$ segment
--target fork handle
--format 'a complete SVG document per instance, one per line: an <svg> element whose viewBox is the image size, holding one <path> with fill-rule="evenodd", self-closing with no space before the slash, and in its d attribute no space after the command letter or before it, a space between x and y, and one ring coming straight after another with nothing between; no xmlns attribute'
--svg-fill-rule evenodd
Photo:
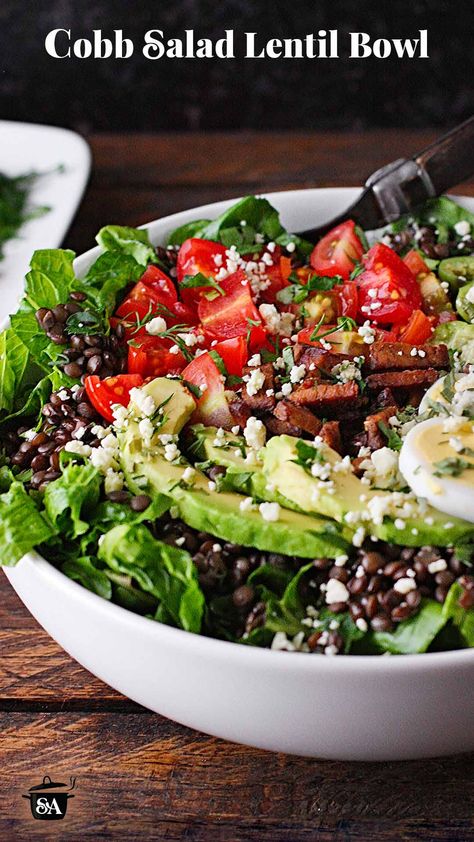
<svg viewBox="0 0 474 842"><path fill-rule="evenodd" d="M472 175L474 171L474 115L446 134L415 156L414 161L427 172L435 190L435 195L440 195L447 190L456 186Z"/></svg>

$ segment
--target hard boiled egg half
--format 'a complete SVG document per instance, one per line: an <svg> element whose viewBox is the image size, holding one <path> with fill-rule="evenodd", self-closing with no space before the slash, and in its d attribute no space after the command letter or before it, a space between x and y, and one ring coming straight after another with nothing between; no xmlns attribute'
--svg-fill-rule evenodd
<svg viewBox="0 0 474 842"><path fill-rule="evenodd" d="M402 445L399 464L400 470L411 489L417 496L426 498L433 507L449 515L460 517L474 524L474 421L459 416L454 424L449 422L453 416L440 416L421 422L409 431Z"/></svg>

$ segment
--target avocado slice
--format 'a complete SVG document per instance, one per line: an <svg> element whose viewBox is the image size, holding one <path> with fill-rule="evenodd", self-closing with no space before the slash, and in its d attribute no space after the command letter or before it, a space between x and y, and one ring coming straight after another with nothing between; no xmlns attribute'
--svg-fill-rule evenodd
<svg viewBox="0 0 474 842"><path fill-rule="evenodd" d="M199 424L192 427L192 443L189 448L189 452L205 462L226 468L225 480L224 485L226 490L230 490L245 494L261 501L277 502L285 508L305 513L306 511L272 487L263 471L263 463L255 457L255 452L247 446L244 437L226 431L222 438L222 442L217 445L216 440L217 428Z"/></svg>
<svg viewBox="0 0 474 842"><path fill-rule="evenodd" d="M129 487L138 493L148 492L153 496L163 495L171 499L185 523L198 530L208 532L221 539L266 551L309 558L325 556L335 557L347 551L348 544L337 524L281 508L277 521L266 521L256 506L243 512L240 506L245 497L232 492L219 492L209 489L209 480L202 471L194 469L191 479L184 481L183 474L190 463L180 454L172 463L165 458L165 445L159 438L164 434L176 436L192 414L190 402L191 395L182 383L164 378L158 378L143 388L144 392L153 396L156 406L162 405L164 414L160 424L149 444L145 445L137 420L129 419L126 427L119 434L120 460Z"/></svg>
<svg viewBox="0 0 474 842"><path fill-rule="evenodd" d="M410 546L422 546L426 544L445 546L471 539L474 533L472 524L458 518L451 517L447 520L446 515L428 506L423 515L396 517L385 515L381 524L375 524L372 519L367 519L367 503L377 497L383 505L384 498L389 502L394 492L369 489L353 473L342 471L331 471L333 490L307 472L303 466L298 464L297 439L286 435L272 438L261 452L264 473L270 483L298 506L306 506L306 511L334 518L338 522L365 526L369 534L385 541ZM324 447L324 460L332 466L342 462L341 457L330 448ZM398 501L402 503L405 497L410 502L409 496L397 492Z"/></svg>

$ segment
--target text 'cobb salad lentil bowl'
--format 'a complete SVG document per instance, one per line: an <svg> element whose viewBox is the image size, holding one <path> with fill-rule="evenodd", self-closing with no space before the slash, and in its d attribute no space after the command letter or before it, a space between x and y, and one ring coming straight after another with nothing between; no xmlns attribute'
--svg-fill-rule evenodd
<svg viewBox="0 0 474 842"><path fill-rule="evenodd" d="M428 201L416 215L369 236L348 219L314 245L287 231L269 200L250 196L226 207L215 219L189 219L175 230L133 229L110 225L98 232L99 252L78 271L71 251L39 250L32 259L22 304L1 337L1 404L0 533L4 533L2 564L12 566L34 548L64 575L103 599L144 617L147 626L164 625L250 647L324 656L322 662L349 661L328 656L406 654L460 650L474 646L474 234L474 214L448 198Z"/></svg>

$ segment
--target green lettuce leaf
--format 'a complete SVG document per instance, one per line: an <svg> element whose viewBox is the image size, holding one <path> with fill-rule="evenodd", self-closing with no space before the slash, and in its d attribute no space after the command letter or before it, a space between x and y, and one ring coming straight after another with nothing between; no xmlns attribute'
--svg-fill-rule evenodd
<svg viewBox="0 0 474 842"><path fill-rule="evenodd" d="M34 310L44 307L50 308L66 301L74 283L75 277L73 266L73 262L75 255L73 251L58 249L36 250L31 258L30 269L26 276L25 291L25 296L28 302Z"/></svg>
<svg viewBox="0 0 474 842"><path fill-rule="evenodd" d="M416 615L400 623L393 632L373 632L366 635L370 647L371 642L379 652L389 652L395 654L425 653L437 635L445 625L447 621L446 615L443 611L443 606L431 599L425 599Z"/></svg>
<svg viewBox="0 0 474 842"><path fill-rule="evenodd" d="M93 306L101 313L109 313L114 310L118 294L130 283L135 283L143 273L143 266L130 254L119 251L105 251L92 265L86 275L75 287L86 293Z"/></svg>
<svg viewBox="0 0 474 842"><path fill-rule="evenodd" d="M21 482L13 481L8 491L0 494L0 543L2 547L1 562L2 566L13 566L27 553L53 536L55 531L52 526L38 510L33 500L27 493Z"/></svg>
<svg viewBox="0 0 474 842"><path fill-rule="evenodd" d="M96 567L94 557L80 556L79 557L67 559L61 566L61 571L67 576L103 598L109 600L112 598L112 584L106 573Z"/></svg>
<svg viewBox="0 0 474 842"><path fill-rule="evenodd" d="M446 619L450 619L458 629L465 646L470 647L474 647L474 608L468 609L464 609L459 603L459 599L464 591L458 582L454 582L449 591L443 606L443 613Z"/></svg>
<svg viewBox="0 0 474 842"><path fill-rule="evenodd" d="M138 264L145 266L151 262L157 262L156 252L150 242L148 233L146 229L138 229L130 227L113 225L109 225L102 228L99 232L96 238L97 242L105 251L112 252L119 252L133 257Z"/></svg>
<svg viewBox="0 0 474 842"><path fill-rule="evenodd" d="M222 213L217 219L209 222L205 220L195 221L182 226L171 233L168 239L169 245L180 245L189 237L198 237L222 243L227 246L235 245L240 252L251 251L256 244L255 234L262 235L266 241L273 241L283 246L294 243L299 253L303 255L308 255L314 246L296 235L289 234L280 222L279 213L266 199L253 196L247 196Z"/></svg>
<svg viewBox="0 0 474 842"><path fill-rule="evenodd" d="M81 464L74 462L69 462L64 468L60 477L47 485L44 495L44 504L46 512L50 520L66 538L75 538L89 530L89 519L98 503L101 483L101 475L91 463Z"/></svg>
<svg viewBox="0 0 474 842"><path fill-rule="evenodd" d="M0 334L0 410L11 412L14 407L15 395L21 384L29 358L29 353L27 348L21 341L12 329L10 328Z"/></svg>
<svg viewBox="0 0 474 842"><path fill-rule="evenodd" d="M125 524L115 527L105 534L98 551L99 558L115 572L130 576L146 592L154 596L160 602L155 615L156 619L196 633L200 631L204 607L204 597L199 587L196 569L189 553L155 539L143 524L129 526Z"/></svg>

